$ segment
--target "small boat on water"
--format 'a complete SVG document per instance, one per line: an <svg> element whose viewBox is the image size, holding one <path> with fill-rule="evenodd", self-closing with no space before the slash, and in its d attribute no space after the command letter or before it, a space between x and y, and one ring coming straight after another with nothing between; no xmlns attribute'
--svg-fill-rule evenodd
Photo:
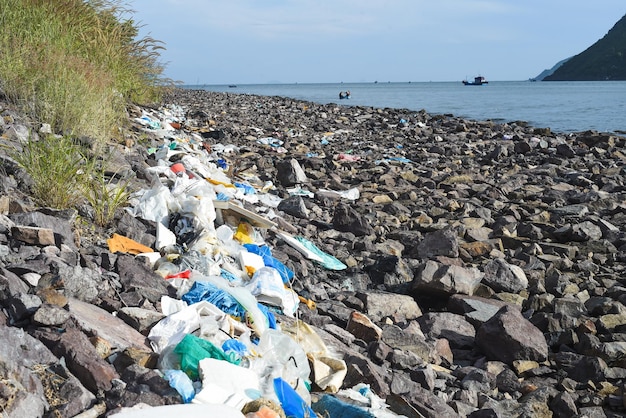
<svg viewBox="0 0 626 418"><path fill-rule="evenodd" d="M464 85L479 85L488 84L488 81L482 76L475 76L473 83L472 81L464 80L462 81Z"/></svg>

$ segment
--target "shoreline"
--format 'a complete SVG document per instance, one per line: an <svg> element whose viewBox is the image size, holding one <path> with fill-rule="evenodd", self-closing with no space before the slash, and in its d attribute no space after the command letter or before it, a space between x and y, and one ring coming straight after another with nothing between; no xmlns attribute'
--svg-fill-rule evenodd
<svg viewBox="0 0 626 418"><path fill-rule="evenodd" d="M544 128L472 120L403 109L326 105L282 97L176 90L159 106L132 109L132 129L126 145L116 144L115 171L135 176L133 186L149 190L160 185L169 190L178 178L166 169L179 163L194 176L219 175L219 180L244 183L239 192L229 191L233 203L276 226L255 229L274 257L295 274L288 286L302 299L297 312L328 347L331 359L342 359L347 367L340 391L312 386L311 397L317 413L357 406L361 412L413 417L502 416L620 416L626 406L626 297L626 216L625 137L595 132L561 135ZM28 204L24 174L15 169L0 172L8 199L0 233L3 293L0 332L12 351L0 358L39 383L42 378L23 367L33 350L71 376L72 396L54 407L69 417L89 408L104 407L107 413L144 404L156 406L183 402L159 374L156 355L145 338L161 318L161 296L177 296L170 283L133 255L112 251L106 242L112 231L169 255L170 247L157 248L157 224L124 211L101 237L74 237L74 217ZM302 237L346 267L319 263L291 245L288 236ZM23 241L32 225L54 232L58 242ZM112 350L101 358L90 344L96 341ZM354 396L362 384L372 393L368 401ZM205 254L219 254L223 249L215 238ZM3 128L9 137L22 123L15 114L13 125ZM294 320L278 312L277 319L288 330ZM378 397L385 410L367 410ZM178 255L196 257L182 249ZM193 167L194 156L203 164Z"/></svg>
<svg viewBox="0 0 626 418"><path fill-rule="evenodd" d="M613 132L617 134L626 129L626 120L612 107L608 107L607 103L614 103L619 106L615 92L605 84L572 84L547 83L543 85L526 81L514 82L494 82L486 86L463 86L460 82L430 83L384 83L377 85L370 83L326 84L238 85L234 88L207 86L208 90L229 93L256 94L270 96L274 95L314 101L319 104L335 103L399 109L407 108L414 111L425 110L432 114L452 114L459 117L476 120L491 120L497 123L524 121L536 127L550 127L554 132L572 133L590 130ZM350 100L337 101L337 93L349 86L353 94ZM579 103L570 101L577 97L587 97ZM597 115L596 120L588 119L590 115ZM621 89L626 93L626 82Z"/></svg>

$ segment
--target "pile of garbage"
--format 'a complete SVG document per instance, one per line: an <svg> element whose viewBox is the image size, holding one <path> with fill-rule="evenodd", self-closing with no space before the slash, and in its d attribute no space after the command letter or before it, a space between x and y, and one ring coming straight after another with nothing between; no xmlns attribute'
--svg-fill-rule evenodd
<svg viewBox="0 0 626 418"><path fill-rule="evenodd" d="M134 120L162 141L148 151L154 158L154 165L146 170L151 176L151 187L134 193L128 212L134 217L156 224L156 239L153 250L132 239L115 234L108 242L110 251L126 250L142 258L176 291L176 298L164 295L160 301L163 318L150 329L148 336L152 349L159 355L158 368L186 403L208 405L198 410L198 415L219 411L219 416L257 418L284 417L310 417L327 415L329 409L352 411L350 416L399 416L386 410L386 405L364 383L349 389L342 388L347 369L345 361L328 347L313 328L299 318L299 304L314 308L316 304L293 291L294 272L272 255L272 249L264 237L272 233L308 259L327 269L338 271L348 268L341 261L321 250L303 236L291 234L277 227L275 210L283 199L272 193L273 184L251 173L229 178L229 156L240 151L234 146L208 142L199 134L174 128L186 123L182 107L169 105L158 112L144 113ZM312 402L311 387L320 392L355 397L362 402L362 409L337 399L322 399ZM286 170L296 186L307 180L296 159L291 159ZM358 198L358 189L335 192L352 200ZM134 408L125 408L114 417L138 416ZM281 146L277 139L263 138L258 142L264 145ZM303 196L302 188L287 189L294 196ZM146 416L152 416L157 411L146 411Z"/></svg>

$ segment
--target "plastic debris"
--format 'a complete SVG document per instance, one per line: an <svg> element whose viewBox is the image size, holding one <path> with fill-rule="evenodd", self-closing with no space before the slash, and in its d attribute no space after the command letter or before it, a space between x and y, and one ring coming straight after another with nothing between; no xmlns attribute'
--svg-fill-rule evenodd
<svg viewBox="0 0 626 418"><path fill-rule="evenodd" d="M320 263L326 268L330 270L342 270L347 268L347 266L335 257L323 252L312 243L305 238L301 237L295 237L305 248L313 253L320 259L321 259Z"/></svg>
<svg viewBox="0 0 626 418"><path fill-rule="evenodd" d="M153 252L153 249L142 244L138 242L126 237L115 233L112 237L107 240L108 247L111 253L122 252L136 255L142 253L149 253Z"/></svg>

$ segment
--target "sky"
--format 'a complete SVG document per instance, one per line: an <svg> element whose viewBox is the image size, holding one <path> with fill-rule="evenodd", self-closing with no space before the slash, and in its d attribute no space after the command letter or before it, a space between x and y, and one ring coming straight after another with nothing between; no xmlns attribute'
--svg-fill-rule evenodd
<svg viewBox="0 0 626 418"><path fill-rule="evenodd" d="M559 61L582 52L604 36L626 12L626 2L621 0L263 0L128 0L127 5L133 12L131 16L140 27L140 36L148 36L163 42L165 49L160 52L165 76L183 84L337 83L344 82L401 82L456 81L481 75L492 81L526 80L553 66Z"/></svg>

